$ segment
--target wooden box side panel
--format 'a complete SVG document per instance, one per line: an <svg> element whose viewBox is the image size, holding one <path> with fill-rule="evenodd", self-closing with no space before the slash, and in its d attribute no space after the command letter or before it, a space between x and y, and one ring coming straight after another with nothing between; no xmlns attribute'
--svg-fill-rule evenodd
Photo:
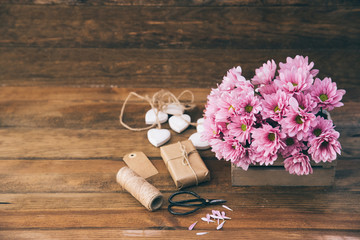
<svg viewBox="0 0 360 240"><path fill-rule="evenodd" d="M292 175L287 172L283 167L251 167L246 171L236 166L232 165L231 169L232 181L232 186L299 186L332 186L334 183L335 171L335 167L323 168L321 167L313 168L313 174L302 176Z"/></svg>

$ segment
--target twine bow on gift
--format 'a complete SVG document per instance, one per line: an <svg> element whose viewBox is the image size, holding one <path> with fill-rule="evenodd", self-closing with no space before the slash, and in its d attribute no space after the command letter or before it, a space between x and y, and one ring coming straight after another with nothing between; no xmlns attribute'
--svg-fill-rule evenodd
<svg viewBox="0 0 360 240"><path fill-rule="evenodd" d="M180 107L184 111L193 109L196 105L192 102L194 102L194 94L189 90L185 90L179 94L178 98L174 94L167 90L162 89L154 94L151 99L148 95L142 96L134 92L130 92L124 102L119 116L120 124L126 128L133 131L140 131L147 130L154 127L156 124L158 129L161 129L161 124L158 116L159 112L165 110L169 104L174 104ZM156 122L150 126L142 128L135 128L131 127L125 123L124 124L123 117L124 113L126 104L132 96L134 96L147 102L148 102L152 109L155 113L156 118ZM181 97L186 94L190 94L191 98L190 102L186 104L180 101ZM182 119L191 125L195 126L198 124L189 122L185 119Z"/></svg>
<svg viewBox="0 0 360 240"><path fill-rule="evenodd" d="M195 171L192 167L189 160L189 155L198 151L195 149L189 152L186 151L186 146L184 145L179 141L180 148L182 155L181 157L183 157L182 162L182 163L184 166L188 166L192 171L195 177L196 183L197 186L198 184L198 177ZM172 158L174 159L178 158L177 156L176 158ZM172 160L171 158L169 161Z"/></svg>

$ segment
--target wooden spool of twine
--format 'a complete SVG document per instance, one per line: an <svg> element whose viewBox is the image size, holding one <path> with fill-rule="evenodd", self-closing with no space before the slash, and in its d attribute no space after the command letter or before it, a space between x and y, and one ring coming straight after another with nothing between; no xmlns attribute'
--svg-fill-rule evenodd
<svg viewBox="0 0 360 240"><path fill-rule="evenodd" d="M118 183L125 189L141 203L145 207L150 211L154 211L158 209L162 206L163 202L163 196L159 190L129 168L125 166L120 169L117 174L116 178Z"/></svg>

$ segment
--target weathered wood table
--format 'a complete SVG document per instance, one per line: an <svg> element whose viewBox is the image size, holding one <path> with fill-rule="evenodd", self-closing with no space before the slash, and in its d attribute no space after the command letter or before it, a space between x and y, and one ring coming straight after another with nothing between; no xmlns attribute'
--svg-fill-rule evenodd
<svg viewBox="0 0 360 240"><path fill-rule="evenodd" d="M0 239L127 239L131 238L154 239L245 239L360 239L360 132L359 5L357 1L226 1L212 1L208 3L201 1L150 1L146 3L139 1L1 1L0 10ZM120 126L118 118L123 101L130 91L150 95L164 87L177 95L186 88L194 92L197 107L189 113L194 121L201 116L210 88L215 86L230 67L241 65L247 78L251 78L256 68L269 59L279 62L297 54L308 55L320 72L321 79L329 75L342 88L348 90L344 100L345 106L332 111L332 118L341 134L342 154L338 159L334 187L231 187L230 163L216 160L211 150L199 151L211 173L211 181L188 188L207 198L223 198L234 211L226 213L233 219L227 221L221 231L199 219L213 208L203 209L189 216L174 216L168 213L166 202L159 211L149 212L116 183L115 175L124 164L121 157L134 150L143 151L160 172L148 180L167 197L177 190L160 156L160 152L147 141L146 132L132 132ZM125 122L136 127L144 127L144 115L150 106L133 98L126 109ZM187 139L196 129L191 127L180 135L172 131L171 143ZM194 231L186 230L194 221L199 221ZM203 236L197 236L195 232L210 232Z"/></svg>

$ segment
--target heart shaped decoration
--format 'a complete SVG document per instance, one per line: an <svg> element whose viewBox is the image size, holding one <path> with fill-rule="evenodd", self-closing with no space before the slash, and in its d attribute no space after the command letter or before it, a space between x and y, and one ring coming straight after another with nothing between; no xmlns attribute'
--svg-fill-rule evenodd
<svg viewBox="0 0 360 240"><path fill-rule="evenodd" d="M151 109L147 111L145 117L145 123L150 125L156 123L156 114L158 110L156 109ZM159 111L158 114L158 118L160 123L163 123L167 121L168 119L168 114L165 113L161 111Z"/></svg>
<svg viewBox="0 0 360 240"><path fill-rule="evenodd" d="M154 129L150 129L147 133L147 136L150 143L156 147L158 147L166 143L170 139L171 135L169 130L165 129L158 129L152 128Z"/></svg>
<svg viewBox="0 0 360 240"><path fill-rule="evenodd" d="M196 149L201 150L205 150L210 148L210 146L208 142L202 140L201 137L201 133L197 132L193 134L188 138L190 139L193 144Z"/></svg>
<svg viewBox="0 0 360 240"><path fill-rule="evenodd" d="M200 133L204 131L204 125L203 127L204 118L200 118L197 120L197 124L196 128L198 133Z"/></svg>
<svg viewBox="0 0 360 240"><path fill-rule="evenodd" d="M170 104L169 104L164 108L166 109L163 109L165 113L172 115L179 115L183 114L184 110L182 106L178 104L172 103Z"/></svg>
<svg viewBox="0 0 360 240"><path fill-rule="evenodd" d="M186 114L183 114L179 116L173 116L169 118L169 125L171 129L178 133L180 133L184 131L189 125L189 122L191 122L191 118L190 116Z"/></svg>

